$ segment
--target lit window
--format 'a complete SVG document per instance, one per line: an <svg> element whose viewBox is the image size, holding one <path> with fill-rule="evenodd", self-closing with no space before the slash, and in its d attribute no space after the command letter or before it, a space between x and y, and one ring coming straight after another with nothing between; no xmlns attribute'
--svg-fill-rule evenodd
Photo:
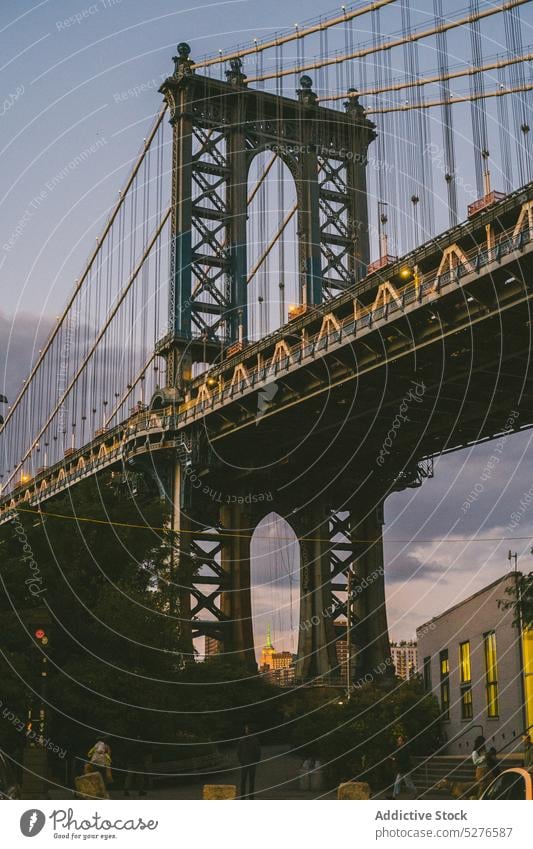
<svg viewBox="0 0 533 849"><path fill-rule="evenodd" d="M484 634L485 665L486 673L486 687L487 715L491 718L496 718L499 716L498 695L497 659L496 646L496 639L494 631Z"/></svg>
<svg viewBox="0 0 533 849"><path fill-rule="evenodd" d="M473 715L473 706L471 684L471 670L470 647L470 641L460 642L459 651L459 662L461 693L461 715L462 719L472 719Z"/></svg>
<svg viewBox="0 0 533 849"><path fill-rule="evenodd" d="M460 680L461 684L470 683L471 681L471 673L470 650L470 641L461 642L459 649L460 659Z"/></svg>

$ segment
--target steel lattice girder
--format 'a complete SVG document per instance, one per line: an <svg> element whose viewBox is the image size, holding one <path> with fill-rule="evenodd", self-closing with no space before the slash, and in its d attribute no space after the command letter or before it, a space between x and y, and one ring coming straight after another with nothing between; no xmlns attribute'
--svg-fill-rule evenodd
<svg viewBox="0 0 533 849"><path fill-rule="evenodd" d="M251 160L259 152L271 149L285 162L295 180L298 211L298 269L301 291L307 303L318 304L353 281L368 261L368 227L355 228L353 222L366 224L366 150L374 135L372 122L367 120L363 110L352 97L345 113L320 106L307 88L298 92L298 101L247 87L244 74L230 71L227 82L201 76L193 71L192 62L183 56L177 60L176 72L165 81L161 89L169 106L173 128L173 187L171 289L169 299L170 331L178 345L192 337L194 328L212 340L227 344L247 335L247 263L246 256L247 178ZM320 230L321 209L325 224ZM354 232L361 243L356 246Z"/></svg>

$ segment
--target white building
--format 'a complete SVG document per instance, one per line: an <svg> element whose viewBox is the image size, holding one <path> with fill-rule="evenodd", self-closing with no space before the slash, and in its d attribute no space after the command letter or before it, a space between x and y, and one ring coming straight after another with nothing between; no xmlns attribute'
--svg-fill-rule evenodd
<svg viewBox="0 0 533 849"><path fill-rule="evenodd" d="M513 600L506 590L514 587L515 573L509 573L416 629L421 672L426 690L434 693L441 706L442 727L447 740L449 754L470 754L476 736L483 735L487 741L487 747L493 746L499 751L509 752L520 747L521 734L533 721L533 631L528 632L521 641L515 621L515 609L504 609L499 602Z"/></svg>

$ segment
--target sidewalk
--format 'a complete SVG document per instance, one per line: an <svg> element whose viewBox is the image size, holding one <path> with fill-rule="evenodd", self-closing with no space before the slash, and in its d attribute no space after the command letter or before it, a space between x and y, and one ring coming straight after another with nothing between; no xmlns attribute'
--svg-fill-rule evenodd
<svg viewBox="0 0 533 849"><path fill-rule="evenodd" d="M324 791L317 789L304 791L299 788L299 771L302 761L301 756L292 754L289 746L262 746L262 759L256 770L255 799L308 800L323 798L335 798L335 793L324 797ZM202 799L202 789L204 784L232 784L236 786L238 795L240 788L240 769L235 759L234 764L217 773L191 777L189 781L183 779L172 785L166 785L156 780L153 788L140 798L188 800ZM137 798L137 793L126 798L122 790L111 791L112 799Z"/></svg>

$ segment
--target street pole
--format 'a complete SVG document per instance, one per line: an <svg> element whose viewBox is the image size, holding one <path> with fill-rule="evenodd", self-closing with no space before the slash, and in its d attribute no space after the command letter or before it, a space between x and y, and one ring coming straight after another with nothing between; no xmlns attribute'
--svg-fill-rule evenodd
<svg viewBox="0 0 533 849"><path fill-rule="evenodd" d="M522 638L523 640L523 629L522 606L520 575L518 571L517 552L512 553L509 549L508 556L508 561L514 560L514 566L515 588L517 603L516 609L517 613L518 641L518 647L521 691L523 725L524 733L527 733L527 710L526 706L525 675L523 651Z"/></svg>

